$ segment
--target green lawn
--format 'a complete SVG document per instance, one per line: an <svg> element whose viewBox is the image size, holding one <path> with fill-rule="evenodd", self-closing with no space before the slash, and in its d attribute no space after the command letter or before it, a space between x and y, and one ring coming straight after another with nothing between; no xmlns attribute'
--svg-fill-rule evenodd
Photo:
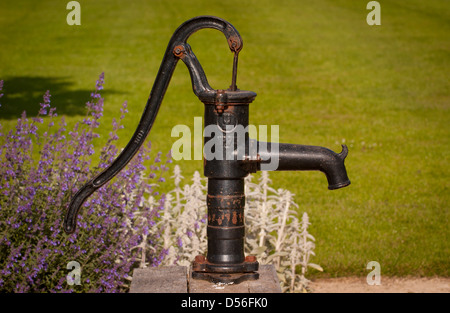
<svg viewBox="0 0 450 313"><path fill-rule="evenodd" d="M66 22L66 2L21 0L0 2L0 78L5 80L0 118L4 130L12 127L23 109L31 116L37 113L42 95L48 88L52 94L52 103L60 114L66 116L69 127L79 120L99 73L105 72L105 115L99 131L103 136L97 140L98 148L106 142L112 118L117 117L122 103L128 100L129 108L125 128L119 132L119 146L124 147L138 123L168 42L175 29L185 20L198 15L215 15L231 21L245 41L239 60L238 87L259 93L251 108L250 122L255 125L280 125L280 141L323 146L339 151L344 140L350 151L346 163L352 186L335 191L328 191L325 176L317 172L278 172L270 174L276 188L286 188L295 193L300 212L308 212L312 223L310 231L316 237L316 256L312 261L324 267L323 275L312 271L309 276L367 275L366 264L370 261L379 261L382 275L449 275L449 219L450 91L449 84L450 62L450 1L381 1L381 26L369 26L366 22L366 1L323 0L307 1L294 0L288 1L153 1L81 0L81 26L69 26ZM171 128L178 124L194 125L194 116L203 116L203 106L193 94L187 69L181 61L175 72L150 137L156 151L168 152L176 138L170 138ZM215 30L204 30L193 35L189 42L204 68L212 87L219 89L228 88L231 78L232 56L222 35ZM185 177L202 168L202 161L179 161Z"/></svg>

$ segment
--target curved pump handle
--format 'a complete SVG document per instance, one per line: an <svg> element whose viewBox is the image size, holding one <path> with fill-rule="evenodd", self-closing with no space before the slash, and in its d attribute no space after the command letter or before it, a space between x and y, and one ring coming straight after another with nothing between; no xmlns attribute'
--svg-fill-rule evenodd
<svg viewBox="0 0 450 313"><path fill-rule="evenodd" d="M177 63L182 56L177 54L177 47L188 47L187 40L192 34L201 29L208 28L216 29L222 32L226 37L230 50L234 53L233 76L231 89L236 89L236 81L237 55L244 45L241 37L237 30L228 22L220 18L212 16L200 16L191 19L185 22L175 31L170 40L142 116L137 128L130 141L111 165L79 189L70 202L64 222L64 231L69 234L75 232L78 213L83 203L93 192L113 178L116 174L120 172L139 150L151 129L168 86ZM198 67L197 69L203 77L207 87L209 87L200 64L198 62L194 66ZM193 68L186 63L190 70L192 80L192 72Z"/></svg>

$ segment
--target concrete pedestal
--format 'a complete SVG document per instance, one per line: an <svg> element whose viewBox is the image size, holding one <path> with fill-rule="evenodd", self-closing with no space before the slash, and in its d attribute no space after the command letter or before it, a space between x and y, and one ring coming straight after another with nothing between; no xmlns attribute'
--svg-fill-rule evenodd
<svg viewBox="0 0 450 313"><path fill-rule="evenodd" d="M261 277L257 280L247 281L237 284L229 284L213 283L205 280L191 279L190 268L182 266L170 266L154 268L134 269L133 277L130 289L130 293L281 293L280 284L275 269L273 265L260 265L258 273Z"/></svg>

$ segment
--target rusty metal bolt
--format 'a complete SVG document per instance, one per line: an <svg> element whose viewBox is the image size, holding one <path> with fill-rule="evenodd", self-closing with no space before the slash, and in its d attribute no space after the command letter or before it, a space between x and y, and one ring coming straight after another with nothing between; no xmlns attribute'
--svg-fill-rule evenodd
<svg viewBox="0 0 450 313"><path fill-rule="evenodd" d="M228 39L228 43L231 51L235 52L239 52L242 48L242 46L240 38L233 36Z"/></svg>
<svg viewBox="0 0 450 313"><path fill-rule="evenodd" d="M215 108L218 114L222 114L224 111L224 106L222 105L216 105Z"/></svg>
<svg viewBox="0 0 450 313"><path fill-rule="evenodd" d="M197 255L195 258L195 262L198 263L205 263L206 261L206 257L203 255Z"/></svg>
<svg viewBox="0 0 450 313"><path fill-rule="evenodd" d="M256 262L256 257L251 255L252 256L246 256L245 258L245 262Z"/></svg>
<svg viewBox="0 0 450 313"><path fill-rule="evenodd" d="M179 58L182 58L185 53L185 48L181 45L177 46L176 46L173 51L174 55Z"/></svg>
<svg viewBox="0 0 450 313"><path fill-rule="evenodd" d="M218 114L222 114L224 112L227 101L227 95L225 90L217 90L215 102L215 110L216 110Z"/></svg>

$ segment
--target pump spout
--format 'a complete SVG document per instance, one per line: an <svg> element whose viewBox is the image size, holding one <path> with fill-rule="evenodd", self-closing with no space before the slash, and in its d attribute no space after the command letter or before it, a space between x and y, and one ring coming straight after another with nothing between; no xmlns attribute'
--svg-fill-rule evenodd
<svg viewBox="0 0 450 313"><path fill-rule="evenodd" d="M301 171L316 170L321 171L326 175L328 182L328 189L333 190L348 186L350 183L344 163L344 161L348 153L348 149L346 145L342 145L342 151L338 153L326 148L318 146L301 145L280 143L280 144L258 142L258 152L260 159L260 169L264 171L264 164L277 164L278 166L271 169L279 171Z"/></svg>

